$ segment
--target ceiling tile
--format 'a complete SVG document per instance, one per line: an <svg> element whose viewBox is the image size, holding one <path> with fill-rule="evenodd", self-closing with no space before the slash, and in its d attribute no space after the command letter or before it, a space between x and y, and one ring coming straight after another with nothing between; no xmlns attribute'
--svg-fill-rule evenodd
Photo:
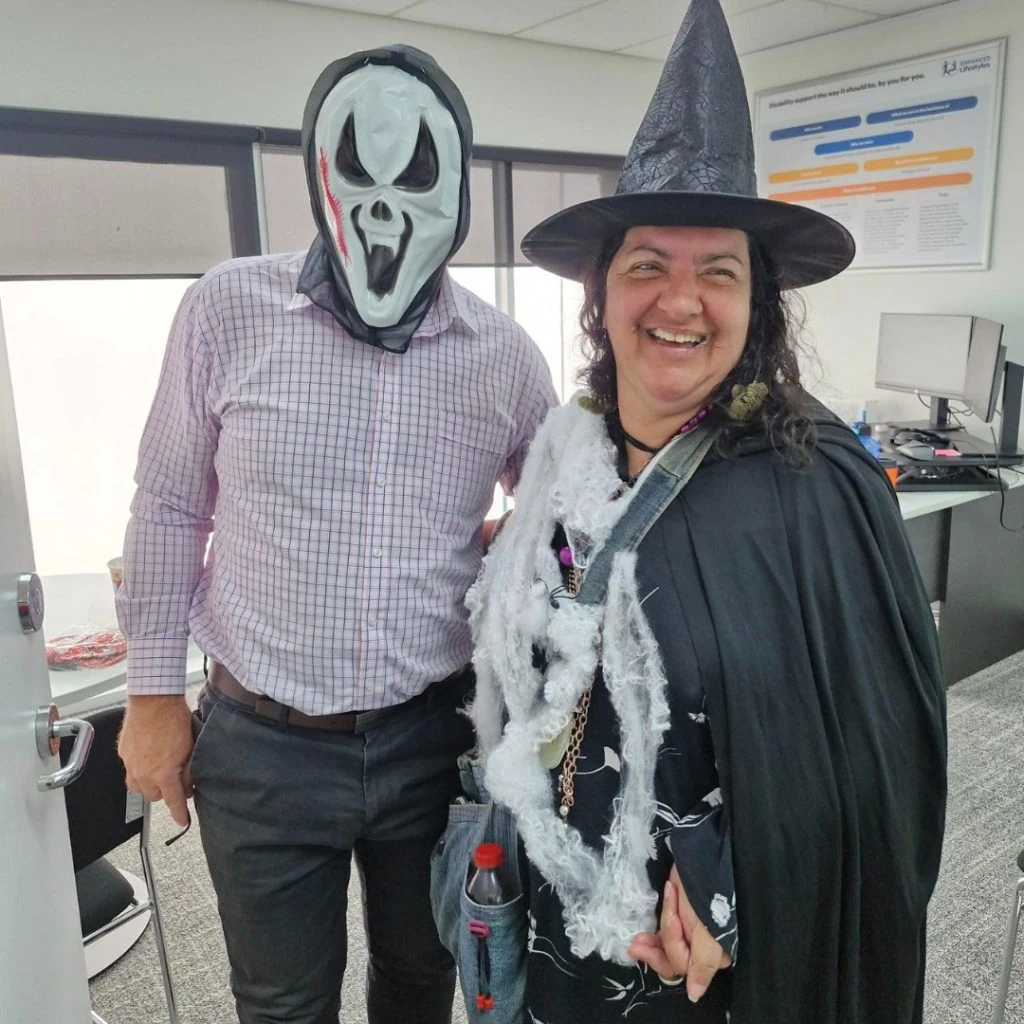
<svg viewBox="0 0 1024 1024"><path fill-rule="evenodd" d="M596 0L483 0L421 0L405 7L396 16L403 19L496 34L509 34L516 33L592 5Z"/></svg>
<svg viewBox="0 0 1024 1024"><path fill-rule="evenodd" d="M617 50L627 46L644 43L664 35L673 34L678 30L688 5L688 0L602 0L602 2L520 33L521 37L565 45L606 50Z"/></svg>
<svg viewBox="0 0 1024 1024"><path fill-rule="evenodd" d="M650 41L623 48L617 52L627 55L640 57L662 61L667 57L670 48L675 38L675 34L669 34Z"/></svg>
<svg viewBox="0 0 1024 1024"><path fill-rule="evenodd" d="M892 16L932 7L941 6L954 0L827 0L833 5L876 14L883 16Z"/></svg>
<svg viewBox="0 0 1024 1024"><path fill-rule="evenodd" d="M288 0L292 2L325 7L340 10L377 15L391 15L409 5L410 0Z"/></svg>
<svg viewBox="0 0 1024 1024"><path fill-rule="evenodd" d="M808 0L781 0L775 3L740 14L730 19L732 34L738 53L743 54L766 49L802 39L810 38L876 20L877 15Z"/></svg>
<svg viewBox="0 0 1024 1024"><path fill-rule="evenodd" d="M292 2L496 34L619 53L656 60L664 60L689 5L689 0L286 0ZM762 50L875 20L953 3L958 0L721 0L740 54Z"/></svg>

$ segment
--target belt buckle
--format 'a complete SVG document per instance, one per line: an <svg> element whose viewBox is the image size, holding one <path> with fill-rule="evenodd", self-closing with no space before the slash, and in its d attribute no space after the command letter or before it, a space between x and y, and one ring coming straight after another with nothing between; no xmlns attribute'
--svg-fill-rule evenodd
<svg viewBox="0 0 1024 1024"><path fill-rule="evenodd" d="M373 728L383 720L387 719L390 708L383 709L373 709L365 711L350 713L352 717L352 722L350 732L355 735L361 735Z"/></svg>
<svg viewBox="0 0 1024 1024"><path fill-rule="evenodd" d="M263 695L260 695L256 697L253 707L254 712L261 717L277 722L287 717L289 708Z"/></svg>

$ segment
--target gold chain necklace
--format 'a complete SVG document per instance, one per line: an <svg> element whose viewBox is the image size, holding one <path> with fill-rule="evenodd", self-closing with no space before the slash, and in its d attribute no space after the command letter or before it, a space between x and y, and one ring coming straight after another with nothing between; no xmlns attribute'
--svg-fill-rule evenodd
<svg viewBox="0 0 1024 1024"><path fill-rule="evenodd" d="M567 817L574 802L574 782L583 734L586 726L592 690L588 687L581 696L578 704L573 713L570 736L565 752L562 771L559 777L559 790L561 795L559 813L563 819ZM571 598L577 598L582 581L582 573L573 565L569 568L567 589Z"/></svg>

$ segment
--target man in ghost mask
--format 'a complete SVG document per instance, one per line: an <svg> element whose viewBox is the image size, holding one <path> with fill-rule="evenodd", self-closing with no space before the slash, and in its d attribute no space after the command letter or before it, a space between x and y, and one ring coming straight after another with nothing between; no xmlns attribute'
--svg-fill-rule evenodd
<svg viewBox="0 0 1024 1024"><path fill-rule="evenodd" d="M406 46L357 53L326 68L309 96L303 124L304 157L318 235L308 253L235 259L210 271L186 293L172 329L153 409L142 440L117 610L128 641L128 708L120 746L130 788L165 803L182 826L193 789L230 958L232 987L242 1024L336 1022L346 955L346 896L353 852L362 877L369 950L367 997L370 1024L449 1021L455 968L436 935L428 899L429 857L458 784L455 758L473 742L468 721L457 712L472 689L464 596L481 563L483 522L497 480L513 489L530 439L555 398L543 356L517 325L452 281L445 267L468 233L471 125L461 94L430 56ZM208 657L207 682L193 717L183 697L188 634Z"/></svg>

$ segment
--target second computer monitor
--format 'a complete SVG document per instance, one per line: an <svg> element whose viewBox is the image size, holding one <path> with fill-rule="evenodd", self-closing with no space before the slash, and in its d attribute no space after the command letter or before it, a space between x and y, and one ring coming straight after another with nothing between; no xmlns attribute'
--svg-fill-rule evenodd
<svg viewBox="0 0 1024 1024"><path fill-rule="evenodd" d="M1006 357L1006 348L1002 343L1003 325L986 319L974 317L963 396L975 415L990 423L994 416Z"/></svg>
<svg viewBox="0 0 1024 1024"><path fill-rule="evenodd" d="M950 315L883 313L881 317L875 383L880 388L915 393L937 399L961 401L971 406L976 415L988 422L992 419L1005 357L1005 348L1001 345L1002 325L983 318L965 315Z"/></svg>

